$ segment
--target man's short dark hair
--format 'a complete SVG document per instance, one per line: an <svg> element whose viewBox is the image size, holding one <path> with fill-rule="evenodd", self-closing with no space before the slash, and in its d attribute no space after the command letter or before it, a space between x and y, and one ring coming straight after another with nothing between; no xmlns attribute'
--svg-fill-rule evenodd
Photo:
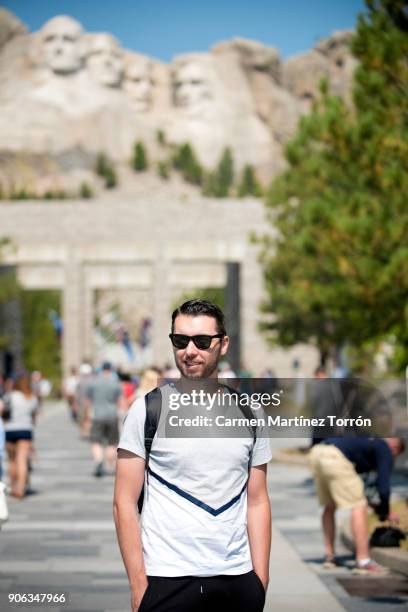
<svg viewBox="0 0 408 612"><path fill-rule="evenodd" d="M172 333L174 330L174 323L177 316L181 315L196 316L203 315L211 317L215 319L217 323L217 332L226 335L225 322L225 318L223 312L217 305L202 299L193 299L184 303L173 311L172 316Z"/></svg>

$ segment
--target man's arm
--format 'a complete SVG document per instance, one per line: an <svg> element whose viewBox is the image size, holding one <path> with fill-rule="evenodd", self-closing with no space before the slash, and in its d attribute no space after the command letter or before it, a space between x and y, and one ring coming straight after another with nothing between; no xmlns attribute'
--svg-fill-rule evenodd
<svg viewBox="0 0 408 612"><path fill-rule="evenodd" d="M113 511L119 545L131 588L131 606L132 612L137 612L145 591L148 585L143 557L140 530L136 507L144 481L145 463L144 459L124 449L119 449L117 461Z"/></svg>
<svg viewBox="0 0 408 612"><path fill-rule="evenodd" d="M266 590L269 582L269 562L271 543L271 510L266 481L267 464L264 464L250 468L247 492L247 528L252 561L254 570L261 580Z"/></svg>

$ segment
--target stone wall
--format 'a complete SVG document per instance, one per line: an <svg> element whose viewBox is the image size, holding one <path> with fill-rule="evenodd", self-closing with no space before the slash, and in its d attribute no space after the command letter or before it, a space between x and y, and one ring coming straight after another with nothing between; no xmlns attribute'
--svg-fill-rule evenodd
<svg viewBox="0 0 408 612"><path fill-rule="evenodd" d="M96 289L138 289L151 292L153 328L153 354L155 362L161 365L172 359L168 338L170 314L175 292L201 287L224 286L226 277L225 265L228 261L241 264L241 302L242 360L246 367L258 373L270 366L281 376L292 375L291 363L296 356L301 360L306 374L312 372L317 360L315 351L307 347L295 347L289 351L268 348L263 337L258 333L259 305L262 298L262 280L255 247L249 243L249 232L265 232L264 205L256 200L203 200L185 202L156 200L144 201L112 201L32 203L4 203L0 205L0 224L2 235L9 237L12 243L6 262L18 265L20 282L28 288L58 288L62 290L63 317L65 328L63 344L63 359L65 369L90 354L92 347L93 306L92 291Z"/></svg>

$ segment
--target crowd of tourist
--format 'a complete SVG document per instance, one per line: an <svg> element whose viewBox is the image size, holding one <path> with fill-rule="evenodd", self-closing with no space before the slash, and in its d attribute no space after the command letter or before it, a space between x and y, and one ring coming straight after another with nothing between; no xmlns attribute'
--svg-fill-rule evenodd
<svg viewBox="0 0 408 612"><path fill-rule="evenodd" d="M375 508L382 520L396 519L389 508L390 480L393 458L404 451L404 443L400 438L367 439L318 437L312 432L310 463L315 479L319 501L323 507L322 524L326 554L325 567L334 567L337 562L334 551L335 509L347 507L351 509L353 535L357 549L357 569L379 574L382 569L371 561L368 552L367 505L364 494L364 487L359 474L372 469L378 473L381 508ZM115 473L117 447L124 420L129 409L134 403L156 387L161 379L167 381L179 377L179 371L169 365L162 369L151 367L135 375L118 371L107 361L95 368L85 360L78 368L72 367L62 383L62 395L66 402L70 418L77 424L79 437L90 442L93 461L93 477L98 478ZM7 518L6 490L13 497L21 500L32 492L30 485L30 474L35 453L34 430L43 400L51 393L51 384L37 371L30 373L22 370L5 379L0 379L0 526ZM320 384L311 397L315 417L328 409L327 388ZM220 363L219 375L225 379L238 377L227 363ZM273 371L267 369L259 376L269 385L271 380L277 385ZM328 372L320 366L315 373L315 380L321 381L328 378ZM247 371L237 374L243 379L251 377ZM4 468L7 457L8 487Z"/></svg>

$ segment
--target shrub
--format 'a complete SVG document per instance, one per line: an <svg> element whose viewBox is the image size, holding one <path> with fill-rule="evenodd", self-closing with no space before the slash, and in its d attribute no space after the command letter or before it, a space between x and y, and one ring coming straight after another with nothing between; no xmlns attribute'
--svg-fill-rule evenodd
<svg viewBox="0 0 408 612"><path fill-rule="evenodd" d="M147 153L145 147L143 143L139 141L134 146L132 165L133 169L138 172L145 171L148 166L148 162Z"/></svg>
<svg viewBox="0 0 408 612"><path fill-rule="evenodd" d="M113 164L104 153L99 153L97 157L96 166L96 172L98 176L104 178L105 182L105 187L108 189L114 188L118 183L117 179L117 175Z"/></svg>
<svg viewBox="0 0 408 612"><path fill-rule="evenodd" d="M91 188L88 183L84 181L84 182L81 183L79 193L80 197L84 199L89 199L93 197L93 192Z"/></svg>
<svg viewBox="0 0 408 612"><path fill-rule="evenodd" d="M203 180L203 170L190 143L185 143L178 148L173 157L173 167L179 170L186 182L197 185L201 185Z"/></svg>
<svg viewBox="0 0 408 612"><path fill-rule="evenodd" d="M243 170L241 182L238 188L238 193L239 197L244 197L250 195L257 197L262 197L262 189L260 184L257 179L253 166L249 164L246 164Z"/></svg>
<svg viewBox="0 0 408 612"><path fill-rule="evenodd" d="M226 148L223 153L216 169L214 172L208 174L204 182L203 195L210 196L221 198L228 197L233 181L234 176L233 161L233 157L230 148Z"/></svg>
<svg viewBox="0 0 408 612"><path fill-rule="evenodd" d="M164 146L166 145L166 138L165 133L162 129L158 129L156 133L156 138L159 145Z"/></svg>
<svg viewBox="0 0 408 612"><path fill-rule="evenodd" d="M158 175L163 179L167 181L170 175L168 162L162 160L158 162L157 167L157 169Z"/></svg>

